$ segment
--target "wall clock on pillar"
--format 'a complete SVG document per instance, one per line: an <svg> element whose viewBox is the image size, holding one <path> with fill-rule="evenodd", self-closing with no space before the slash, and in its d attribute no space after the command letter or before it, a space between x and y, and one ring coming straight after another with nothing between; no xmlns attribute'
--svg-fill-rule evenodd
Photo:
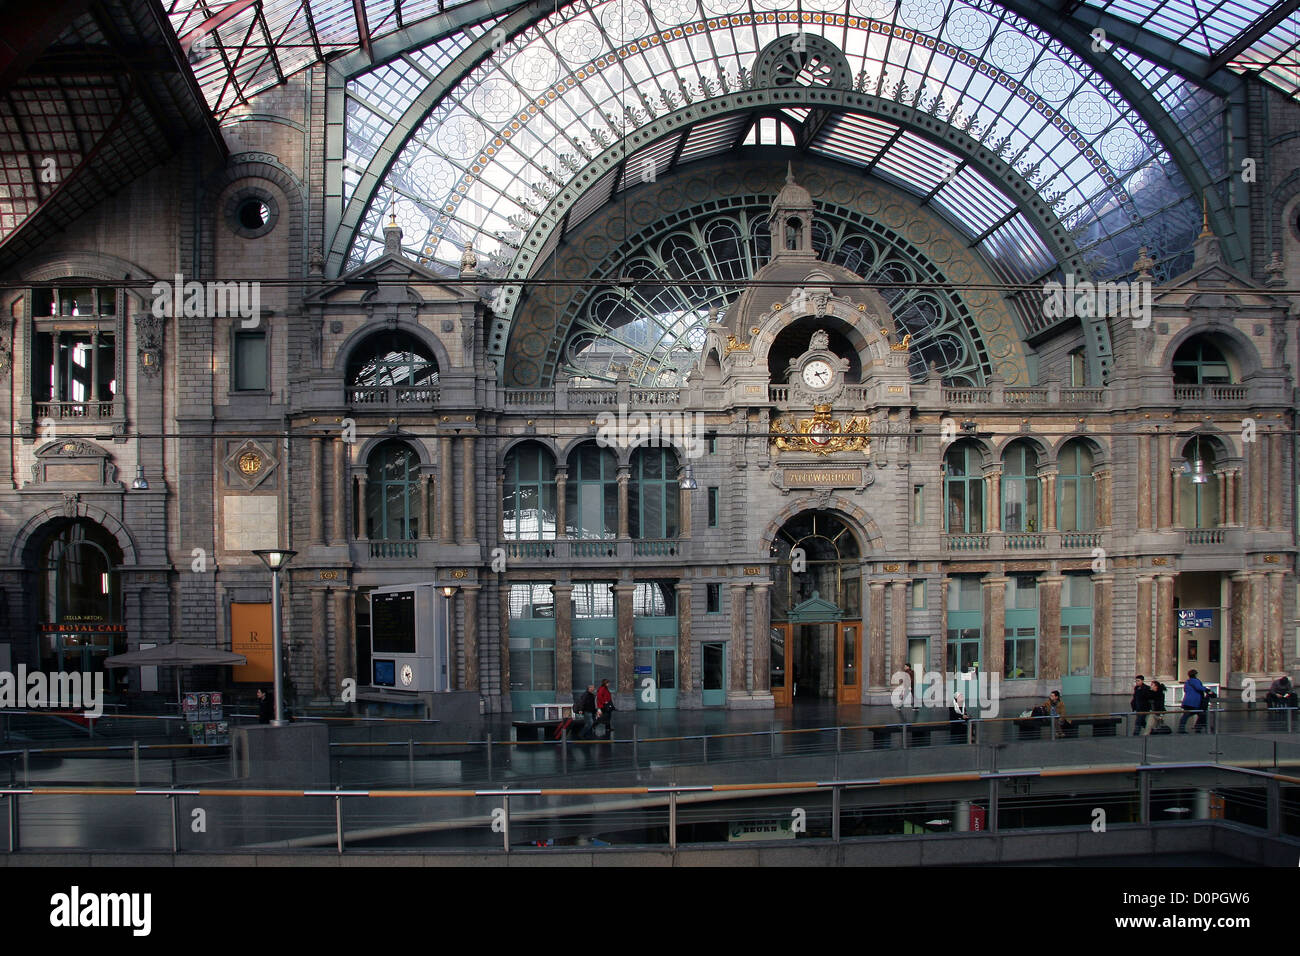
<svg viewBox="0 0 1300 956"><path fill-rule="evenodd" d="M404 686L410 686L414 679L414 672L412 666L409 664L404 664L400 671L400 677L401 681Z"/></svg>

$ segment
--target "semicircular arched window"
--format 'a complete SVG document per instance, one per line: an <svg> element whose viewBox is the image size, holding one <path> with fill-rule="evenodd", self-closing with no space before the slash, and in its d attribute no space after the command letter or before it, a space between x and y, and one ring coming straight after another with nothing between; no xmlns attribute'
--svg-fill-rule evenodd
<svg viewBox="0 0 1300 956"><path fill-rule="evenodd" d="M367 537L372 540L412 540L418 536L420 492L419 485L419 458L412 448L400 441L388 441L378 446L370 454L367 465L366 504L366 525Z"/></svg>
<svg viewBox="0 0 1300 956"><path fill-rule="evenodd" d="M1086 444L1080 441L1071 441L1064 446L1058 458L1057 500L1058 512L1058 530L1062 532L1090 531L1095 529L1095 480L1093 474L1094 459L1091 451Z"/></svg>
<svg viewBox="0 0 1300 956"><path fill-rule="evenodd" d="M1223 351L1205 336L1197 336L1183 343L1175 353L1172 362L1174 385L1232 384L1232 375L1230 367Z"/></svg>
<svg viewBox="0 0 1300 956"><path fill-rule="evenodd" d="M538 442L526 442L512 449L505 459L502 489L502 537L506 540L532 540L555 539L557 535L557 489L555 463L550 451Z"/></svg>
<svg viewBox="0 0 1300 956"><path fill-rule="evenodd" d="M434 401L433 389L438 385L439 367L429 348L409 333L398 330L390 330L371 335L357 345L348 361L346 377L350 404L385 403L389 404L426 403Z"/></svg>
<svg viewBox="0 0 1300 956"><path fill-rule="evenodd" d="M1039 531L1039 481L1037 477L1038 460L1034 448L1026 442L1015 442L1006 449L1003 459L1002 494L1003 498L1003 530L1010 533L1033 532Z"/></svg>
<svg viewBox="0 0 1300 956"><path fill-rule="evenodd" d="M947 451L944 462L945 468L946 532L952 534L976 534L983 533L984 482L982 476L982 458L977 447L968 443L962 443Z"/></svg>
<svg viewBox="0 0 1300 956"><path fill-rule="evenodd" d="M1220 484L1222 477L1217 471L1221 454L1216 442L1212 439L1196 436L1186 443L1182 448L1183 465L1178 481L1180 515L1182 527L1189 529L1208 529L1217 528L1221 526L1220 500Z"/></svg>
<svg viewBox="0 0 1300 956"><path fill-rule="evenodd" d="M635 450L631 457L631 471L629 491L629 528L633 538L676 538L679 532L679 516L680 494L677 456L668 448L643 447Z"/></svg>

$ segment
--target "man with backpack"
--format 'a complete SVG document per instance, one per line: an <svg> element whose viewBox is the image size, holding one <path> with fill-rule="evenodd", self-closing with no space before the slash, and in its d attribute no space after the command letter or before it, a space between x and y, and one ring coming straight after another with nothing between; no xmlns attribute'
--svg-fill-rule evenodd
<svg viewBox="0 0 1300 956"><path fill-rule="evenodd" d="M595 691L594 685L589 684L581 702L580 709L583 716L583 726L579 739L592 739L594 723L597 710Z"/></svg>
<svg viewBox="0 0 1300 956"><path fill-rule="evenodd" d="M1204 733L1207 720L1209 698L1217 696L1198 679L1196 668L1188 671L1188 678L1183 687L1182 708L1184 712L1179 725L1178 734L1186 733L1186 723L1193 714L1197 714L1197 721L1193 733Z"/></svg>
<svg viewBox="0 0 1300 956"><path fill-rule="evenodd" d="M1130 708L1136 715L1133 735L1139 735L1145 733L1151 707L1151 689L1146 686L1144 675L1137 675L1130 703Z"/></svg>

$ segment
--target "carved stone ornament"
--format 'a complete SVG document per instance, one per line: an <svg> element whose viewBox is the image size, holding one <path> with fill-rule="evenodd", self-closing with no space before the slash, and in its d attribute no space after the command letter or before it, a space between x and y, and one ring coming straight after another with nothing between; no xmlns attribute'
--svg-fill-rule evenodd
<svg viewBox="0 0 1300 956"><path fill-rule="evenodd" d="M161 370L163 326L164 319L149 312L137 314L134 319L136 328L139 368L140 372L150 379L156 378Z"/></svg>
<svg viewBox="0 0 1300 956"><path fill-rule="evenodd" d="M823 329L818 329L812 333L808 350L829 350L829 336L827 331Z"/></svg>
<svg viewBox="0 0 1300 956"><path fill-rule="evenodd" d="M12 367L12 353L6 342L0 338L0 378L5 378L10 374Z"/></svg>
<svg viewBox="0 0 1300 956"><path fill-rule="evenodd" d="M770 440L779 452L813 453L821 455L859 450L869 455L871 440L868 434L870 419L863 415L843 421L833 418L831 405L816 405L813 417L794 420L784 416L773 420L770 431Z"/></svg>
<svg viewBox="0 0 1300 956"><path fill-rule="evenodd" d="M49 443L36 451L35 460L31 467L33 483L50 485L65 484L110 485L116 482L117 470L107 451L92 442L81 440L65 440Z"/></svg>
<svg viewBox="0 0 1300 956"><path fill-rule="evenodd" d="M65 517L69 519L77 517L79 506L80 494L72 493L65 493L63 496L63 512Z"/></svg>
<svg viewBox="0 0 1300 956"><path fill-rule="evenodd" d="M279 462L270 451L258 442L250 439L240 444L225 459L228 477L227 484L233 487L242 487L247 490L252 490L266 480Z"/></svg>

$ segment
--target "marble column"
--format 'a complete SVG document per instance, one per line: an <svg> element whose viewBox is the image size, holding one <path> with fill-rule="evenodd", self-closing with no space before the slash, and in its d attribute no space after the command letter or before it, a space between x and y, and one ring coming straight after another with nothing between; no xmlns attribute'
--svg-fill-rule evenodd
<svg viewBox="0 0 1300 956"><path fill-rule="evenodd" d="M474 452L475 436L463 436L462 441L462 470L461 487L462 508L461 539L463 543L470 544L477 543L476 522L477 487L475 481Z"/></svg>
<svg viewBox="0 0 1300 956"><path fill-rule="evenodd" d="M1157 457L1155 473L1157 484L1158 526L1159 530L1166 530L1172 528L1172 500L1170 484L1171 466L1170 439L1168 435L1160 434L1156 436L1157 450Z"/></svg>
<svg viewBox="0 0 1300 956"><path fill-rule="evenodd" d="M357 530L356 536L358 541L366 541L369 537L369 529L367 525L367 509L366 505L367 497L368 479L366 474L362 473L356 477L358 512L356 516Z"/></svg>
<svg viewBox="0 0 1300 956"><path fill-rule="evenodd" d="M1284 672L1284 594L1283 589L1285 578L1284 572L1279 570L1267 572L1268 590L1268 624L1266 649L1265 671L1271 676Z"/></svg>
<svg viewBox="0 0 1300 956"><path fill-rule="evenodd" d="M1136 470L1137 478L1137 530L1152 530L1151 489L1151 450L1152 436L1143 433L1136 436L1137 454Z"/></svg>
<svg viewBox="0 0 1300 956"><path fill-rule="evenodd" d="M757 581L752 589L753 653L753 683L754 693L764 697L770 693L770 581Z"/></svg>
<svg viewBox="0 0 1300 956"><path fill-rule="evenodd" d="M869 582L868 620L867 625L868 657L868 680L871 693L885 694L890 692L889 675L886 664L885 593L885 582L873 580Z"/></svg>
<svg viewBox="0 0 1300 956"><path fill-rule="evenodd" d="M1228 488L1226 496L1227 518L1227 525L1234 527L1239 527L1241 523L1240 504L1240 469L1235 467L1228 470Z"/></svg>
<svg viewBox="0 0 1300 956"><path fill-rule="evenodd" d="M996 674L1000 677L1004 674L1005 654L1005 603L1007 578L1002 576L986 576L981 582L983 590L983 646L980 661L980 671L991 675Z"/></svg>
<svg viewBox="0 0 1300 956"><path fill-rule="evenodd" d="M618 692L626 694L634 693L636 689L634 631L633 613L635 584L615 584L617 640L617 678Z"/></svg>
<svg viewBox="0 0 1300 956"><path fill-rule="evenodd" d="M567 491L567 467L557 467L556 472L556 529L557 539L563 539L567 537L567 507L566 503Z"/></svg>
<svg viewBox="0 0 1300 956"><path fill-rule="evenodd" d="M496 498L491 507L491 512L495 517L495 539L500 542L504 537L504 495L505 475L504 468L497 468L496 473ZM544 532L539 522L539 535L544 537ZM539 502L539 516L540 518L541 502Z"/></svg>
<svg viewBox="0 0 1300 956"><path fill-rule="evenodd" d="M730 635L728 647L729 696L744 695L747 685L745 644L746 626L746 584L734 583L730 585L731 605Z"/></svg>
<svg viewBox="0 0 1300 956"><path fill-rule="evenodd" d="M326 589L318 587L311 590L312 673L313 677L313 695L316 700L327 700L331 699L328 675L327 624L326 618L327 600Z"/></svg>
<svg viewBox="0 0 1300 956"><path fill-rule="evenodd" d="M509 701L511 682L510 635L510 596L511 584L506 582L498 585L499 621L499 652L500 662L499 667L500 695L507 700L506 708L510 711L514 707Z"/></svg>
<svg viewBox="0 0 1300 956"><path fill-rule="evenodd" d="M417 472L416 532L416 538L421 539L428 538L429 532L426 516L428 512L428 502L427 486L423 475Z"/></svg>
<svg viewBox="0 0 1300 956"><path fill-rule="evenodd" d="M464 665L459 688L466 691L479 691L478 604L480 589L479 585L466 585L462 587L464 623Z"/></svg>
<svg viewBox="0 0 1300 956"><path fill-rule="evenodd" d="M368 683L368 674L366 682L362 680L362 675L357 674L355 648L355 625L354 592L348 588L337 588L333 590L334 616L334 650L336 683L341 693L343 679L355 678L358 684Z"/></svg>
<svg viewBox="0 0 1300 956"><path fill-rule="evenodd" d="M1154 640L1154 632L1152 610L1153 603L1154 575L1138 575L1137 580L1136 638L1137 643L1135 664L1136 672L1149 679L1154 677L1152 648Z"/></svg>
<svg viewBox="0 0 1300 956"><path fill-rule="evenodd" d="M1261 451L1261 444L1257 433L1257 440L1249 443L1247 471L1248 497L1248 528L1255 529L1262 527L1263 503L1263 489Z"/></svg>
<svg viewBox="0 0 1300 956"><path fill-rule="evenodd" d="M1180 528L1184 526L1181 504L1182 495L1179 483L1180 477L1180 469L1172 468L1168 479L1172 489L1172 506L1171 527ZM1195 521L1194 513L1191 520Z"/></svg>
<svg viewBox="0 0 1300 956"><path fill-rule="evenodd" d="M323 461L324 437L314 436L311 438L310 461L309 536L310 544L314 546L324 545Z"/></svg>
<svg viewBox="0 0 1300 956"><path fill-rule="evenodd" d="M627 539L629 535L629 514L628 499L630 479L630 468L626 466L619 466L617 473L617 514L618 526L617 535L619 539Z"/></svg>
<svg viewBox="0 0 1300 956"><path fill-rule="evenodd" d="M1267 524L1274 529L1285 530L1287 526L1286 492L1283 475L1285 442L1288 436L1278 432L1273 432L1268 435L1269 454L1268 491L1266 513L1268 517ZM1270 670L1275 670L1281 667L1280 663L1275 667L1270 666Z"/></svg>
<svg viewBox="0 0 1300 956"><path fill-rule="evenodd" d="M456 631L456 602L461 589L456 588L447 600L447 611L446 620L449 631L447 638L448 659L446 663L447 671L447 689L459 689L458 680L458 650L460 646Z"/></svg>
<svg viewBox="0 0 1300 956"><path fill-rule="evenodd" d="M1228 508L1227 504L1228 484L1228 474L1226 470L1216 469L1214 474L1217 493L1218 516L1218 525L1222 527L1228 525Z"/></svg>
<svg viewBox="0 0 1300 956"><path fill-rule="evenodd" d="M1156 678L1162 681L1177 679L1178 654L1177 647L1176 612L1174 605L1175 583L1174 575L1164 573L1156 575L1156 655L1155 666Z"/></svg>
<svg viewBox="0 0 1300 956"><path fill-rule="evenodd" d="M1001 468L999 466L985 476L986 492L986 532L998 532L1002 530Z"/></svg>
<svg viewBox="0 0 1300 956"><path fill-rule="evenodd" d="M692 531L692 500L694 492L686 489L679 489L680 532L679 536L683 539L690 539Z"/></svg>
<svg viewBox="0 0 1300 956"><path fill-rule="evenodd" d="M347 541L346 525L348 481L347 472L347 444L340 439L334 442L333 471L333 516L330 540L330 545L344 545ZM360 508L364 511L364 499L362 499ZM364 522L361 530L364 532Z"/></svg>
<svg viewBox="0 0 1300 956"><path fill-rule="evenodd" d="M1228 638L1228 653L1225 658L1229 663L1229 673L1233 676L1243 675L1248 669L1248 638L1245 630L1246 620L1246 604L1249 596L1248 587L1248 576L1244 571L1231 574L1231 606L1229 611L1230 631Z"/></svg>
<svg viewBox="0 0 1300 956"><path fill-rule="evenodd" d="M1095 527L1099 529L1106 529L1111 527L1113 521L1112 474L1111 470L1099 470L1094 473L1095 514Z"/></svg>
<svg viewBox="0 0 1300 956"><path fill-rule="evenodd" d="M1040 529L1045 532L1056 532L1057 524L1056 486L1058 471L1052 470L1041 475L1041 518Z"/></svg>
<svg viewBox="0 0 1300 956"><path fill-rule="evenodd" d="M421 516L422 538L430 540L436 538L437 510L436 500L437 496L437 489L436 474L431 470L422 475L422 486L424 490L424 502Z"/></svg>
<svg viewBox="0 0 1300 956"><path fill-rule="evenodd" d="M1038 581L1040 678L1050 682L1057 681L1061 678L1063 669L1061 642L1061 592L1064 579L1061 575L1050 574L1041 576Z"/></svg>
<svg viewBox="0 0 1300 956"><path fill-rule="evenodd" d="M1093 574L1093 640L1092 657L1093 677L1100 679L1112 677L1113 647L1113 574L1109 572Z"/></svg>
<svg viewBox="0 0 1300 956"><path fill-rule="evenodd" d="M557 584L551 586L554 599L554 615L556 623L555 657L556 665L556 699L566 703L571 700L573 688L572 683L572 584Z"/></svg>
<svg viewBox="0 0 1300 956"><path fill-rule="evenodd" d="M443 544L450 544L454 542L453 516L453 489L455 481L453 462L453 445L451 436L442 436L439 441L439 474L441 485L439 493L440 521L439 537Z"/></svg>
<svg viewBox="0 0 1300 956"><path fill-rule="evenodd" d="M1246 672L1257 677L1264 672L1266 655L1264 630L1266 616L1264 612L1264 605L1266 601L1266 578L1257 572L1247 572L1247 591L1244 626L1246 638Z"/></svg>
<svg viewBox="0 0 1300 956"><path fill-rule="evenodd" d="M887 682L892 689L894 675L901 672L903 667L907 662L907 602L908 580L892 580L888 582L889 594L890 616L889 636L890 644L890 669L887 675Z"/></svg>
<svg viewBox="0 0 1300 956"><path fill-rule="evenodd" d="M679 701L693 690L692 669L692 582L688 580L679 580L676 585L678 630L677 658Z"/></svg>

